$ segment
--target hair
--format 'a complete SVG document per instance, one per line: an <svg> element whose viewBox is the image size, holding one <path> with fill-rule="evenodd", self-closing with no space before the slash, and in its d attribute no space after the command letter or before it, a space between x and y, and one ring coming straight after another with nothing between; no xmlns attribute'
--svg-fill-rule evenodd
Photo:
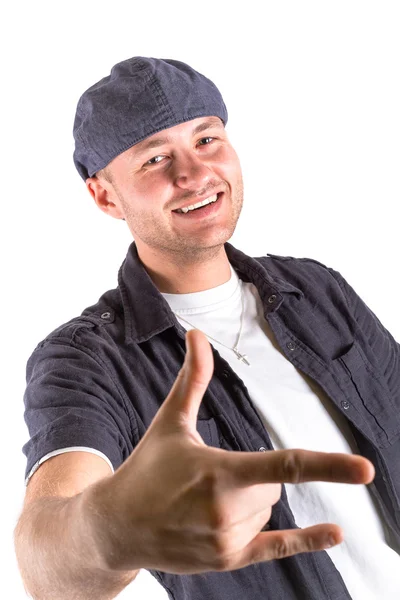
<svg viewBox="0 0 400 600"><path fill-rule="evenodd" d="M113 183L112 175L111 174L107 167L104 167L104 168L95 173L94 177L98 178L98 179L102 178L106 180L109 183Z"/></svg>

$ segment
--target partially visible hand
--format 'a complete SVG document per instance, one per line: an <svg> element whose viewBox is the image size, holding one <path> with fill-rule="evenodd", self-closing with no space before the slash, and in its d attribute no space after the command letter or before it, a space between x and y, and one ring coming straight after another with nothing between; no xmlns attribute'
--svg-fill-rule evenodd
<svg viewBox="0 0 400 600"><path fill-rule="evenodd" d="M336 524L322 524L303 529L260 532L270 518L272 507L280 498L282 483L296 483L316 480L360 484L370 483L374 476L374 469L369 461L359 456L294 450L259 452L231 452L206 446L196 429L198 410L213 372L212 351L206 337L197 329L186 334L187 352L184 364L170 392L140 443L129 458L112 477L103 482L103 498L107 520L105 530L110 566L115 569L128 570L144 568L179 574L188 574L239 569L253 563L286 557L297 553L321 550L341 542L343 538L342 530Z"/></svg>

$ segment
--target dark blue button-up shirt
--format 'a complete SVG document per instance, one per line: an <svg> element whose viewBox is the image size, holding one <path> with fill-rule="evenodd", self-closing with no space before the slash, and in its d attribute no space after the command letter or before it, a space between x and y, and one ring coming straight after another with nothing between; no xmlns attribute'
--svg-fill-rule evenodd
<svg viewBox="0 0 400 600"><path fill-rule="evenodd" d="M172 386L185 357L185 332L144 268L133 242L119 273L118 287L105 293L96 304L84 310L82 314L57 329L39 344L28 361L25 417L31 437L22 449L27 457L26 475L34 469L41 457L56 449L73 446L93 447L107 455L116 469L134 450ZM400 544L400 346L339 273L313 260L274 256L251 258L227 243L225 247L229 260L241 279L256 286L264 306L264 314L282 351L291 363L316 381L348 420L361 453L374 463L376 476L371 488L396 541ZM321 551L258 564L230 572L183 576L151 571L173 600L244 600L345 600L350 596L340 575L326 552ZM273 450L271 442L242 381L214 348L214 373L200 408L198 430L207 444L228 450L242 451ZM296 527L283 486L281 500L274 506L269 529L287 529Z"/></svg>

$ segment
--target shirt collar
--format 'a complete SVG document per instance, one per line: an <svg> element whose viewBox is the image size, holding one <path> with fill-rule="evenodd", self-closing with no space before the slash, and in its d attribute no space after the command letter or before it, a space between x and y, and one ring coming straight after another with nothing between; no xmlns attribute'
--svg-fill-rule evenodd
<svg viewBox="0 0 400 600"><path fill-rule="evenodd" d="M140 260L135 242L131 243L126 258L119 271L118 282L122 300L125 322L125 334L127 342L141 343L171 327L179 324L169 305L155 285ZM243 281L253 283L257 288L264 305L268 305L268 299L275 296L273 307L271 304L270 310L276 310L282 302L284 293L295 294L299 297L303 297L303 292L288 282L271 274L262 263L262 258L257 259L248 256L227 242L225 248L229 261Z"/></svg>

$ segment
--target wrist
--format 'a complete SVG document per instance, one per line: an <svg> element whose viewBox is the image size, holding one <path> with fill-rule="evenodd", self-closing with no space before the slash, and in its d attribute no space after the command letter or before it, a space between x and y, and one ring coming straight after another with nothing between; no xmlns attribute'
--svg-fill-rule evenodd
<svg viewBox="0 0 400 600"><path fill-rule="evenodd" d="M78 518L84 523L88 542L94 563L98 569L108 572L114 570L113 559L115 555L115 544L113 532L115 528L113 521L113 513L109 510L107 499L110 495L109 485L107 477L86 488L76 499L77 503Z"/></svg>
<svg viewBox="0 0 400 600"><path fill-rule="evenodd" d="M81 514L87 526L93 559L96 563L97 568L107 573L121 575L124 570L131 578L136 575L141 567L134 564L126 540L131 539L129 546L132 546L133 528L132 524L133 520L129 514L128 522L124 516L125 512L118 501L118 497L115 474L102 479L83 491L81 497Z"/></svg>

